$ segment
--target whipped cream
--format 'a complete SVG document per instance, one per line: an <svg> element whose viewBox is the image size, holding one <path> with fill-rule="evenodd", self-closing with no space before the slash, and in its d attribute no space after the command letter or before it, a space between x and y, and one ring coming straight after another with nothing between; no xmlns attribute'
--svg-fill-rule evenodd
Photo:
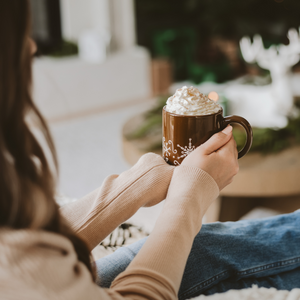
<svg viewBox="0 0 300 300"><path fill-rule="evenodd" d="M177 89L174 95L169 98L168 97L166 109L169 112L184 115L206 115L215 113L221 110L221 106L214 101L210 99L205 95L200 92L197 88L184 86L183 88Z"/></svg>

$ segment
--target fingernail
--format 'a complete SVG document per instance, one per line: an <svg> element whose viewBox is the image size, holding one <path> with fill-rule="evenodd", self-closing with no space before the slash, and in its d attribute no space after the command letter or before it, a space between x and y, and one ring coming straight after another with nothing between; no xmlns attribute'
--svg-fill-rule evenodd
<svg viewBox="0 0 300 300"><path fill-rule="evenodd" d="M231 133L233 128L232 129L232 125L231 127L230 125L226 127L222 132L226 134L227 135Z"/></svg>

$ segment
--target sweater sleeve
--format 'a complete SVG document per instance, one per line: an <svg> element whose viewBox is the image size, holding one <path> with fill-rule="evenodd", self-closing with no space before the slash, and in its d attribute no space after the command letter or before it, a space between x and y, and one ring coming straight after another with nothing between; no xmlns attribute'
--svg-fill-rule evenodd
<svg viewBox="0 0 300 300"><path fill-rule="evenodd" d="M219 189L216 183L210 175L200 169L189 167L181 166L176 168L170 185L168 195L162 212L153 231L140 251L125 271L118 276L112 284L111 289L119 294L124 295L126 299L177 299L177 295L180 285L187 259L191 249L194 238L199 231L202 225L202 218L211 202L219 195Z"/></svg>
<svg viewBox="0 0 300 300"><path fill-rule="evenodd" d="M110 176L103 182L102 186L83 198L75 202L61 208L61 212L69 224L88 244L91 250L119 225L131 217L140 207L154 205L165 199L172 176L174 168L166 163L161 156L152 153L148 153L141 158L131 169L119 175L114 175Z"/></svg>

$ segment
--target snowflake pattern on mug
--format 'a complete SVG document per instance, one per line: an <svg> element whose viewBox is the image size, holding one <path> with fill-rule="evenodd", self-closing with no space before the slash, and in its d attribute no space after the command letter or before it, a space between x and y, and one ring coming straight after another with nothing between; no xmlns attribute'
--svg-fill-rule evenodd
<svg viewBox="0 0 300 300"><path fill-rule="evenodd" d="M182 150L181 153L183 155L179 156L177 154L178 151L175 148L173 143L170 139L168 142L165 142L165 137L163 137L163 155L166 162L168 162L169 158L172 156L173 159L177 158L173 162L175 166L180 165L180 164L177 160L181 159L185 157L195 150L195 146L192 145L192 140L193 139L189 138L189 146L187 146L183 147L178 144L177 147L178 147Z"/></svg>
<svg viewBox="0 0 300 300"><path fill-rule="evenodd" d="M182 149L181 154L183 154L179 157L177 158L179 159L183 158L189 155L189 154L195 150L195 146L192 146L191 138L189 138L189 146L187 146L183 147L178 144L177 146Z"/></svg>
<svg viewBox="0 0 300 300"><path fill-rule="evenodd" d="M165 137L163 137L163 155L166 162L168 162L170 155L171 157L171 154L174 159L176 154L177 154L177 150L176 150L172 141L170 140L167 142L165 142ZM173 163L175 164L173 165L180 165L180 163L179 162L175 160Z"/></svg>

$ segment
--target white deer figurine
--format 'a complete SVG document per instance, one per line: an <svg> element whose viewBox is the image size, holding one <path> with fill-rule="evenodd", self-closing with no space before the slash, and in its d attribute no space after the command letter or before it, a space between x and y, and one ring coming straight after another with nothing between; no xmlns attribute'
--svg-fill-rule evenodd
<svg viewBox="0 0 300 300"><path fill-rule="evenodd" d="M240 44L242 54L246 62L251 63L257 63L261 68L270 70L272 81L270 85L264 86L238 85L233 85L227 88L225 92L226 96L232 101L232 112L236 114L240 114L247 118L253 126L262 127L284 127L287 123L287 116L291 115L294 103L294 97L291 85L290 75L292 66L299 62L300 56L300 27L298 33L296 29L290 29L288 33L289 45L272 46L265 50L261 36L255 35L252 43L249 37L245 37L241 39Z"/></svg>

